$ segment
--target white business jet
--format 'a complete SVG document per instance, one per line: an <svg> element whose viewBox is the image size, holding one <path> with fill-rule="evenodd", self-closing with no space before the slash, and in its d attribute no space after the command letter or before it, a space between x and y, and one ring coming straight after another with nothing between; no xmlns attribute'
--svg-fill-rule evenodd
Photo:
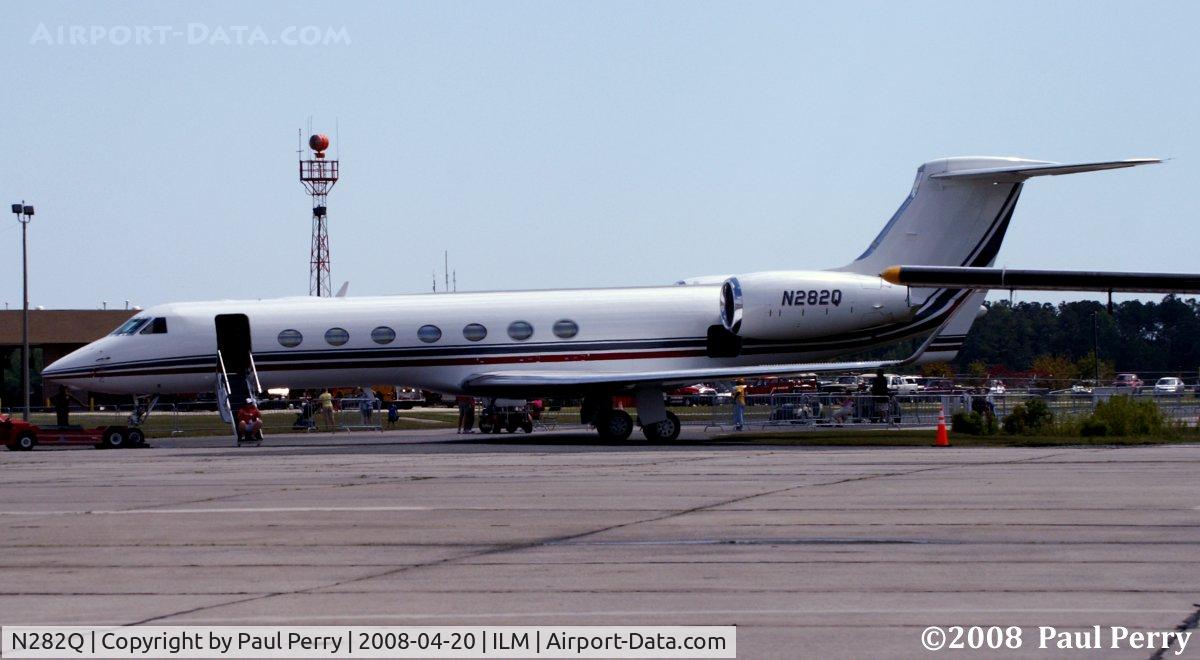
<svg viewBox="0 0 1200 660"><path fill-rule="evenodd" d="M608 439L627 439L636 425L628 413L611 405L614 394L634 395L642 431L651 440L675 439L680 421L664 407L663 389L699 381L823 371L867 371L954 358L980 308L987 289L971 282L921 286L921 280L901 281L896 266L909 265L991 270L1025 181L1032 177L1121 168L1159 162L1150 158L1068 165L1011 158L969 157L934 160L919 167L910 194L861 256L841 268L822 271L773 271L686 280L674 286L323 298L311 297L162 304L142 311L111 334L51 364L41 374L47 379L94 392L150 395L217 391L222 402L274 387L307 388L368 383L403 383L445 393L511 397L582 396L582 417ZM922 335L929 336L910 358L890 361L831 362L823 360Z"/></svg>

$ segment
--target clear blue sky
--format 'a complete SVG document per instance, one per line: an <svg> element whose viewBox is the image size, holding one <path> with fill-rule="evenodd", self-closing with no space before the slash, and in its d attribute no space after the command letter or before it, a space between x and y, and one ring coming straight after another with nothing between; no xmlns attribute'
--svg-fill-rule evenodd
<svg viewBox="0 0 1200 660"><path fill-rule="evenodd" d="M5 3L0 59L5 64L0 203L26 199L39 209L32 232L32 304L55 308L218 298L294 295L307 293L310 208L296 175L296 130L308 123L332 135L338 119L343 176L329 199L334 287L349 279L352 295L425 292L448 247L461 289L657 284L702 274L839 266L859 254L905 196L918 163L946 155L1009 155L1060 161L1156 156L1176 159L1162 166L1032 181L1026 188L998 262L1015 267L1084 267L1196 271L1200 206L1198 3L1007 2L797 3L620 2L326 3ZM0 300L20 306L20 231L7 212L0 220ZM262 30L255 39L300 38L294 27L317 26L349 37L326 45L221 44L220 29L234 42L239 25ZM152 26L150 43L117 45L139 26ZM70 45L70 26L85 26L95 43Z"/></svg>

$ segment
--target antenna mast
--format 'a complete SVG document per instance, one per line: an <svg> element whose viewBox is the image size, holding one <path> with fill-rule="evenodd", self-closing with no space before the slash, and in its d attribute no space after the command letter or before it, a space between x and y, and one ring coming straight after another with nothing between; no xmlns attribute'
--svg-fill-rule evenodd
<svg viewBox="0 0 1200 660"><path fill-rule="evenodd" d="M339 178L339 159L325 159L325 153L329 146L329 138L323 134L312 134L307 143L314 153L312 159L304 160L301 148L299 164L300 181L312 198L312 232L310 256L310 268L309 295L328 298L331 294L329 242L327 224L327 195Z"/></svg>

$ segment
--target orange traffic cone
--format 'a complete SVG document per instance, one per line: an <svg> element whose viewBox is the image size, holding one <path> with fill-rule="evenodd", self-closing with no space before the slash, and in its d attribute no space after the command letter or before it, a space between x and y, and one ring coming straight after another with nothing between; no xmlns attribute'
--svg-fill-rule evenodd
<svg viewBox="0 0 1200 660"><path fill-rule="evenodd" d="M935 446L942 447L946 447L950 446L947 430L945 422L944 406L939 408L937 431Z"/></svg>

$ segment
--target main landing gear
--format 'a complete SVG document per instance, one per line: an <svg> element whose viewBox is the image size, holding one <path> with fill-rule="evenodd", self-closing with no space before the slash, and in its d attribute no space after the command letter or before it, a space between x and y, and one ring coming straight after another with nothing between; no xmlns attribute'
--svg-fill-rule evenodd
<svg viewBox="0 0 1200 660"><path fill-rule="evenodd" d="M623 441L629 438L634 428L634 422L630 415L623 410L617 409L599 410L595 416L593 422L601 438L605 440L616 441Z"/></svg>
<svg viewBox="0 0 1200 660"><path fill-rule="evenodd" d="M678 417L674 414L668 411L665 413L666 418L654 424L643 424L642 431L647 440L653 442L670 442L678 439L681 430L681 426Z"/></svg>
<svg viewBox="0 0 1200 660"><path fill-rule="evenodd" d="M643 435L649 442L669 442L678 439L681 429L678 417L665 409L661 390L639 390L636 397L639 416L636 424L641 426ZM602 440L619 442L627 440L631 436L635 426L635 421L626 411L612 407L612 397L587 397L580 412L584 423L590 422L596 429Z"/></svg>

